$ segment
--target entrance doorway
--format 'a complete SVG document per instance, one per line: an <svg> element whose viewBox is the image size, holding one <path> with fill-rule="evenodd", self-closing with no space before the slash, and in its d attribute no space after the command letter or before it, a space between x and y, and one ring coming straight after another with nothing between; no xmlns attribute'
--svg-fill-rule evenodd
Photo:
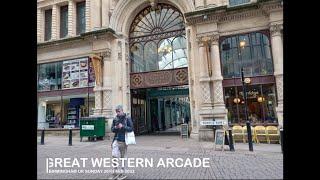
<svg viewBox="0 0 320 180"><path fill-rule="evenodd" d="M175 132L179 131L179 126L183 123L188 123L190 117L190 113L189 92L188 87L168 87L164 88L156 88L144 89L132 90L132 114L131 116L134 122L135 132L137 134L143 134L161 132Z"/></svg>

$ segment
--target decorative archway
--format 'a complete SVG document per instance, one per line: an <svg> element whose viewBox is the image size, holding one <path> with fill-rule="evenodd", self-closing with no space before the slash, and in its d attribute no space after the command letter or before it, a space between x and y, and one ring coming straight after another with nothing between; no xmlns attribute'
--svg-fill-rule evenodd
<svg viewBox="0 0 320 180"><path fill-rule="evenodd" d="M114 10L110 20L110 28L114 29L117 33L120 33L126 36L130 35L129 34L130 28L131 23L136 15L143 9L150 5L150 0L142 0L144 1L138 0L129 0L131 1L125 0L120 0L117 4ZM182 14L195 10L194 4L190 1L164 0L158 0L160 1L156 1L156 3L163 3L171 5L177 8Z"/></svg>

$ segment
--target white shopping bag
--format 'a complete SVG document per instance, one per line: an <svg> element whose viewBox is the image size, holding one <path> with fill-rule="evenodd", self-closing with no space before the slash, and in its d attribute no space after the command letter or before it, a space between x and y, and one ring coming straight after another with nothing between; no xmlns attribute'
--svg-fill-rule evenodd
<svg viewBox="0 0 320 180"><path fill-rule="evenodd" d="M126 145L135 144L136 144L134 132L133 131L131 132L126 132L125 135L125 139Z"/></svg>
<svg viewBox="0 0 320 180"><path fill-rule="evenodd" d="M120 158L120 152L119 147L116 139L114 142L113 140L112 147L112 156L118 158Z"/></svg>

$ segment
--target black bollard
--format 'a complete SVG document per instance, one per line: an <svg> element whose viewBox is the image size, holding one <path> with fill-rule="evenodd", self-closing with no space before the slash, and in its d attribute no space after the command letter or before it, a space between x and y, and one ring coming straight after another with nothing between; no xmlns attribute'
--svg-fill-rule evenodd
<svg viewBox="0 0 320 180"><path fill-rule="evenodd" d="M282 154L283 152L283 130L281 127L280 132L280 139L281 149Z"/></svg>
<svg viewBox="0 0 320 180"><path fill-rule="evenodd" d="M44 134L45 136L44 132L45 134L44 130L45 132L44 128L41 132L41 145L44 145Z"/></svg>
<svg viewBox="0 0 320 180"><path fill-rule="evenodd" d="M72 146L72 129L69 129L69 146Z"/></svg>
<svg viewBox="0 0 320 180"><path fill-rule="evenodd" d="M250 121L247 121L246 123L247 129L248 141L249 147L249 151L253 151L252 136L251 132L251 128Z"/></svg>
<svg viewBox="0 0 320 180"><path fill-rule="evenodd" d="M229 145L230 151L235 151L233 143L232 130L232 129L227 130L229 131Z"/></svg>

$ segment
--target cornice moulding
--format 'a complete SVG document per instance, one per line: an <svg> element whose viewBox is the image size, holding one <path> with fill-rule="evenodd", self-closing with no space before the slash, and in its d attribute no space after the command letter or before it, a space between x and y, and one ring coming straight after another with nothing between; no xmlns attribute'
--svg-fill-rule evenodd
<svg viewBox="0 0 320 180"><path fill-rule="evenodd" d="M280 1L278 0L268 0L264 2L257 1L259 2L255 3L252 3L233 7L223 6L222 6L200 10L194 12L186 13L184 14L186 18L187 24L188 25L200 24L205 23L232 21L235 21L245 19L250 17L263 16L269 16L269 15L271 11L282 10L282 6ZM206 18L203 17L206 15Z"/></svg>
<svg viewBox="0 0 320 180"><path fill-rule="evenodd" d="M59 46L66 44L79 42L83 42L87 40L101 39L105 39L109 38L114 39L112 38L117 38L117 36L113 30L109 28L100 30L94 31L92 31L80 34L80 36L73 37L56 40L54 40L46 42L42 42L37 44L37 48L40 49L52 47Z"/></svg>

